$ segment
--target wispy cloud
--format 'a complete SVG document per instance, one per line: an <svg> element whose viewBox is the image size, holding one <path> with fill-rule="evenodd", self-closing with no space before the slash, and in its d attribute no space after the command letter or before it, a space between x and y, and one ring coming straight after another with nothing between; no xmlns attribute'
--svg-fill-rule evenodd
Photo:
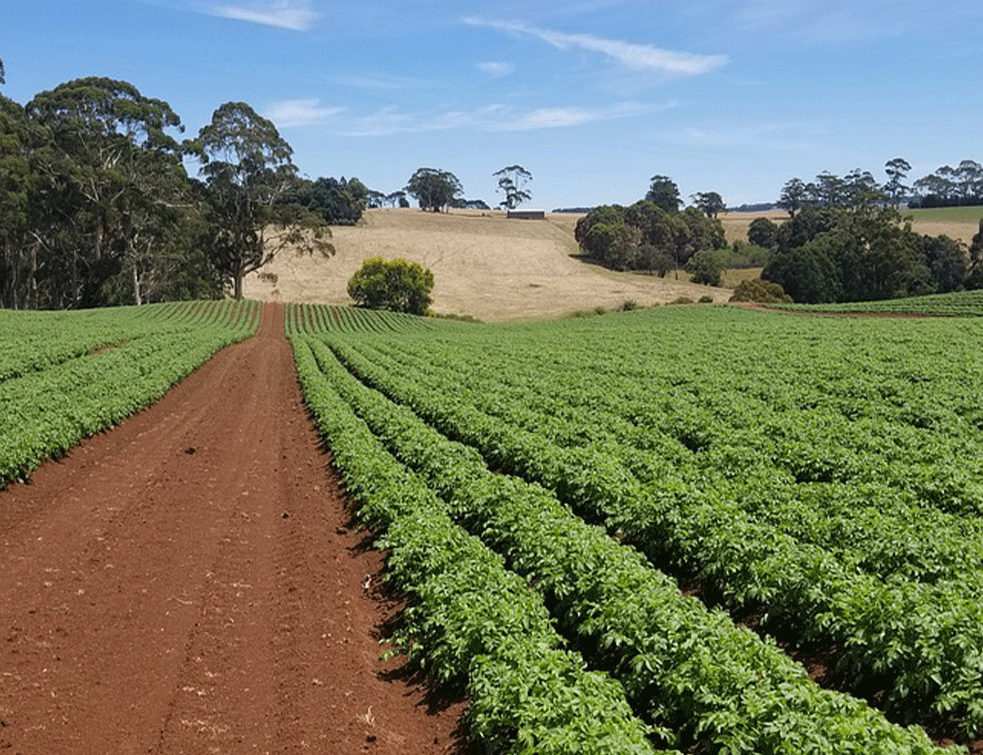
<svg viewBox="0 0 983 755"><path fill-rule="evenodd" d="M354 88L399 90L413 88L432 88L440 85L435 82L423 79L384 74L370 74L362 75L329 76L329 80L337 85Z"/></svg>
<svg viewBox="0 0 983 755"><path fill-rule="evenodd" d="M635 102L621 102L601 107L582 107L578 106L523 109L501 104L491 104L468 110L452 110L417 112L407 112L395 106L386 107L374 113L337 122L340 134L355 136L380 136L416 132L429 132L462 128L483 131L515 132L575 127L601 121L632 117L671 107L672 103L658 107Z"/></svg>
<svg viewBox="0 0 983 755"><path fill-rule="evenodd" d="M824 138L829 136L822 127L814 124L787 122L771 122L744 126L729 124L725 127L709 127L693 126L673 132L658 134L659 139L698 150L722 148L785 151L802 151L815 148Z"/></svg>
<svg viewBox="0 0 983 755"><path fill-rule="evenodd" d="M287 100L273 103L265 109L264 116L281 128L327 124L347 109L343 107L333 106L323 106L317 98L310 99Z"/></svg>
<svg viewBox="0 0 983 755"><path fill-rule="evenodd" d="M529 36L539 39L560 50L579 49L603 55L632 70L671 76L693 76L702 75L727 63L729 59L724 55L707 55L679 52L647 45L600 37L594 35L565 33L529 26L521 23L497 21L471 17L463 20L468 25L485 27L508 33Z"/></svg>
<svg viewBox="0 0 983 755"><path fill-rule="evenodd" d="M214 4L207 6L206 12L212 15L295 31L306 31L312 28L318 16L308 0L276 0L272 2L256 2L229 4Z"/></svg>
<svg viewBox="0 0 983 755"><path fill-rule="evenodd" d="M514 72L515 68L514 64L506 62L497 62L489 61L476 64L477 68L484 73L494 77L500 77L509 75Z"/></svg>

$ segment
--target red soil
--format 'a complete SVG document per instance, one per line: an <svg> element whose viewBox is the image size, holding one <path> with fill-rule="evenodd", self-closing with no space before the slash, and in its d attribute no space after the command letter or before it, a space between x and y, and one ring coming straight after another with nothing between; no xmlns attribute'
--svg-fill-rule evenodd
<svg viewBox="0 0 983 755"><path fill-rule="evenodd" d="M421 686L402 680L399 662L381 663L378 638L401 606L378 598L383 556L352 528L344 495L304 410L283 328L283 307L266 303L260 335L221 352L152 407L34 472L31 484L11 486L0 495L0 752L52 755L64 753L258 753L305 751L325 753L436 753L463 748L458 724L463 703L439 704Z"/></svg>

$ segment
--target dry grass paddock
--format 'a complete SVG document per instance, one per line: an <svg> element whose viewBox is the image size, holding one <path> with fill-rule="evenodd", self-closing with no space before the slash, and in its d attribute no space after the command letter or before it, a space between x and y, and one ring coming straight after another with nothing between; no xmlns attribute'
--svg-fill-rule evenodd
<svg viewBox="0 0 983 755"><path fill-rule="evenodd" d="M579 252L572 233L579 215L549 213L544 220L507 219L500 211L460 211L436 214L413 209L367 210L360 226L332 228L337 254L330 258L299 256L286 249L261 272L248 275L243 285L246 298L312 303L349 304L346 283L367 256L399 257L418 262L434 271L435 280L433 309L436 313L466 315L488 321L512 321L557 317L598 307L615 309L629 299L642 306L667 303L683 296L695 300L708 295L718 302L727 301L731 291L692 284L681 271L679 279L610 271L573 257Z"/></svg>
<svg viewBox="0 0 983 755"><path fill-rule="evenodd" d="M369 209L358 227L333 227L336 256L329 258L298 256L286 250L264 269L245 278L244 293L249 299L336 304L351 303L346 290L347 282L367 256L400 257L428 266L435 274L434 311L441 314L469 315L485 321L513 321L559 317L579 311L618 308L628 299L642 306L667 303L684 296L695 301L709 295L717 302L727 301L731 288L748 275L748 270L725 276L723 289L691 284L683 271L663 279L645 274L614 272L578 259L574 230L579 214L548 213L545 220L508 219L498 211L454 211L436 214L413 209ZM935 235L943 233L968 243L978 228L977 222L918 219L912 225L917 232ZM768 217L779 223L788 218L782 210L757 213L722 213L720 217L728 241L746 240L747 228L756 217Z"/></svg>

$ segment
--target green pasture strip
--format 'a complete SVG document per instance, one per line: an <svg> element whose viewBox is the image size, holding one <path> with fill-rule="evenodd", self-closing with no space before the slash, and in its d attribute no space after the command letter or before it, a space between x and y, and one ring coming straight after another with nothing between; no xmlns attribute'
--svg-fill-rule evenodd
<svg viewBox="0 0 983 755"><path fill-rule="evenodd" d="M190 308L167 305L150 305L143 307L56 313L58 317L36 318L37 313L0 313L0 318L15 325L10 332L23 333L23 322L45 325L31 335L43 347L46 331L55 343L69 332L83 348L75 348L71 357L65 348L59 353L66 358L51 359L0 383L0 487L27 475L46 459L65 452L85 437L100 432L151 403L223 347L254 334L257 323L245 321L235 326L201 325L189 314ZM214 303L215 311L236 311L240 305L234 303ZM161 320L154 307L174 315L176 319ZM102 344L112 348L97 349Z"/></svg>
<svg viewBox="0 0 983 755"><path fill-rule="evenodd" d="M676 437L647 425L634 425L624 414L638 418L646 409L644 401L634 406L629 387L609 379L600 384L581 385L574 396L556 389L557 379L547 368L539 374L500 372L486 350L469 349L467 343L447 352L434 344L422 352L419 341L363 340L354 345L362 355L381 368L404 376L422 390L441 395L453 391L456 401L466 401L478 411L563 448L589 448L613 453L643 484L653 484L669 475L682 475L693 487L712 487L742 507L753 521L761 521L798 540L824 547L841 562L885 579L895 577L927 582L949 581L968 595L983 594L983 518L953 515L921 504L914 496L876 479L859 482L799 480L775 467L774 460L787 453L763 437L745 433L742 428L724 428L711 440L715 448L694 452ZM716 418L705 415L691 419L692 427L711 428ZM887 436L881 421L873 425L872 434L883 444ZM864 467L863 459L850 462Z"/></svg>
<svg viewBox="0 0 983 755"><path fill-rule="evenodd" d="M390 576L414 599L402 631L403 643L413 657L438 681L465 680L468 694L468 718L473 736L485 745L487 752L606 755L642 755L655 752L647 737L649 729L632 714L620 686L604 674L584 671L583 658L563 647L542 604L519 578L505 570L502 559L450 521L443 505L418 477L397 462L337 395L319 369L305 340L296 337L291 343L305 399L363 518L384 531Z"/></svg>
<svg viewBox="0 0 983 755"><path fill-rule="evenodd" d="M803 313L834 314L878 314L902 316L906 315L932 317L983 317L983 290L965 291L876 301L821 304L798 304L764 305L772 309Z"/></svg>
<svg viewBox="0 0 983 755"><path fill-rule="evenodd" d="M983 217L983 206L965 206L963 207L947 207L906 209L902 211L903 215L911 215L915 223L922 222L949 223L966 223L977 224Z"/></svg>
<svg viewBox="0 0 983 755"><path fill-rule="evenodd" d="M701 751L736 753L939 752L920 729L896 727L869 706L847 695L822 690L772 642L764 641L746 629L735 627L722 611L708 611L697 599L681 595L674 581L651 568L636 550L618 544L598 528L589 526L561 505L549 490L489 471L475 449L446 439L408 410L355 380L339 364L325 344L309 342L323 375L395 456L427 478L429 485L447 501L451 512L497 551L555 607L558 621L583 643L613 657L612 664L636 708L646 710L653 724L669 727L684 745L697 741ZM339 339L327 337L351 369L362 375L361 367Z"/></svg>
<svg viewBox="0 0 983 755"><path fill-rule="evenodd" d="M721 588L731 604L765 605L770 619L792 623L805 639L826 638L845 645L838 673L855 678L884 678L889 687L884 705L900 715L932 710L940 714L955 713L969 735L979 731L983 720L983 666L981 601L950 581L929 585L900 580L883 581L844 565L822 549L780 533L764 521L754 521L710 479L701 485L699 476L689 479L669 467L662 482L643 486L617 452L594 448L561 449L534 435L489 419L464 401L455 401L453 386L444 391L425 390L396 370L376 369L362 360L355 371L411 407L446 433L479 448L491 462L555 489L565 500L594 512L628 533L656 559L669 558ZM567 343L586 340L587 332L567 333L568 341L556 339L558 328L550 327L541 331L562 346L551 351L542 343L537 365L556 364L553 390L560 391L564 380L594 380L593 366L566 364L562 352ZM592 343L596 360L604 361L605 349L612 350L611 362L631 371L628 348L607 325L599 327ZM699 335L729 346L736 344L764 358L767 348L735 333L714 333L712 315L684 335L698 340ZM523 329L516 329L499 345L506 355L499 371L535 370L515 358ZM726 315L724 323L778 321L782 316L740 313ZM683 324L675 317L653 319L668 334ZM696 384L702 384L712 373L713 355L701 365ZM684 372L694 368L676 352L667 362ZM635 327L629 333L637 349L645 336L657 337ZM743 388L741 374L723 371L738 392ZM486 350L495 348L490 335L480 341ZM732 363L717 356L717 363L733 367ZM350 341L344 357L352 357ZM873 339L882 343L886 332Z"/></svg>

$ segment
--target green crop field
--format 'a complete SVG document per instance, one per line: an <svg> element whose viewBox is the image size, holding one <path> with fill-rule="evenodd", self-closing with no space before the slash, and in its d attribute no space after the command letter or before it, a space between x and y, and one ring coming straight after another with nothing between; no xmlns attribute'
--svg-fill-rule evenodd
<svg viewBox="0 0 983 755"><path fill-rule="evenodd" d="M983 449L978 442L983 416L978 399L983 321L972 318L820 318L726 308L676 307L538 324L478 326L422 321L395 329L339 327L331 308L288 317L303 389L352 492L373 518L421 517L396 489L380 502L370 468L393 469L464 533L477 538L534 588L569 642L623 685L629 705L660 733L665 746L732 752L925 752L932 748L921 732L895 724L946 722L968 741L983 733ZM820 648L833 657L822 689L770 637L780 635L788 648ZM681 594L674 578L697 579L713 607ZM357 428L366 440L353 461L338 423ZM734 625L725 611L761 615L758 634ZM469 676L467 657L451 673Z"/></svg>
<svg viewBox="0 0 983 755"><path fill-rule="evenodd" d="M391 652L407 652L438 684L467 691L466 729L487 751L553 753L952 753L983 738L983 416L978 387L983 368L983 299L972 292L896 303L894 314L929 314L935 317L824 317L731 307L675 306L537 323L486 325L326 305L288 304L284 320L304 399L358 513L386 550L388 575L411 602L391 640ZM150 403L220 348L257 332L258 303L194 302L86 312L0 312L0 483L26 477L37 464Z"/></svg>

